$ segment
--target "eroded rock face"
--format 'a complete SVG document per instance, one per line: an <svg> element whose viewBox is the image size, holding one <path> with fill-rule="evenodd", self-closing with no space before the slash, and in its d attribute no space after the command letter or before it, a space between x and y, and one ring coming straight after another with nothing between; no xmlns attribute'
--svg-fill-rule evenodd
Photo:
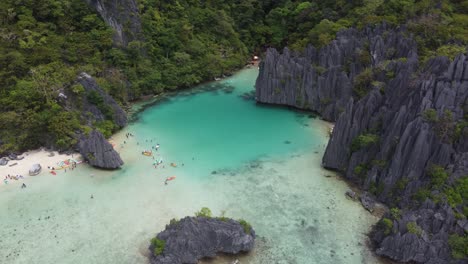
<svg viewBox="0 0 468 264"><path fill-rule="evenodd" d="M141 34L141 23L139 17L138 5L136 0L111 0L113 1L105 0L85 0L89 5L95 9L109 26L113 28L115 32L114 37L114 43L118 45L127 46L129 42L139 39L139 35Z"/></svg>
<svg viewBox="0 0 468 264"><path fill-rule="evenodd" d="M106 169L115 169L119 168L124 164L119 154L115 151L113 147L105 138L102 133L96 130L92 130L87 136L83 136L80 140L78 144L78 148L81 155L87 160L89 164L95 167Z"/></svg>
<svg viewBox="0 0 468 264"><path fill-rule="evenodd" d="M265 58L260 65L260 72L256 82L256 101L263 103L287 105L318 112L327 120L335 121L341 113L345 110L352 95L353 78L367 67L373 65L377 65L385 60L404 57L412 60L416 59L416 43L410 38L403 35L404 30L393 30L385 25L373 29L368 28L362 32L354 29L345 30L338 33L335 41L319 50L310 45L303 53L292 52L286 47L281 55L274 49L268 49Z"/></svg>
<svg viewBox="0 0 468 264"><path fill-rule="evenodd" d="M376 250L377 254L381 255L403 262L428 263L438 264L447 263L466 263L466 260L452 260L450 248L447 245L448 230L458 233L463 233L468 227L467 219L460 220L455 218L452 209L447 205L442 206L434 204L431 200L427 200L419 209L405 212L399 219L393 221L393 228L390 235L385 235L382 230L377 230L373 235L374 239L380 242ZM407 227L413 225L412 231Z"/></svg>
<svg viewBox="0 0 468 264"><path fill-rule="evenodd" d="M215 218L193 217L186 217L177 223L167 226L165 230L157 235L157 238L165 241L165 245L163 253L156 256L153 252L149 261L153 264L181 264L183 263L194 264L198 263L198 260L205 257L214 257L220 253L236 254L242 252L249 252L254 248L255 233L253 229L247 234L242 226L236 221L232 220L222 221ZM149 250L154 251L154 247L152 245Z"/></svg>
<svg viewBox="0 0 468 264"><path fill-rule="evenodd" d="M377 253L398 261L421 263L458 263L452 259L448 239L450 234L465 235L462 227L467 225L454 220L455 213L462 214L463 204L452 208L446 205L443 198L437 206L429 200L424 203L415 196L420 190L427 190L432 197L441 197L442 188L433 188L429 172L433 164L442 167L449 177L444 183L450 187L459 179L468 175L468 127L461 126L468 113L468 58L460 53L453 62L442 56L430 60L424 65L419 65L416 48L413 41L400 30L394 31L382 26L373 30L367 29L362 32L347 30L338 34L337 40L319 51L310 46L303 54L292 53L287 50L281 55L270 49L261 67L257 85L257 99L261 102L290 105L319 112L327 120L337 120L323 159L324 167L342 172L345 177L354 181L391 207L403 208L401 219L393 219L393 231L386 234L378 228L374 239L376 243ZM366 66L372 70L372 84L364 95L357 95L355 78L363 69L358 57L351 55L362 49L367 38L372 62ZM410 220L417 223L421 230L421 235L409 234L406 225ZM323 74L318 75L316 64L322 67ZM298 98L304 98L303 103L298 103ZM279 92L274 92L279 85Z"/></svg>
<svg viewBox="0 0 468 264"><path fill-rule="evenodd" d="M84 88L86 96L84 96L80 99L81 105L81 112L85 115L84 118L89 120L93 122L96 121L104 121L109 117L105 115L110 115L110 117L114 122L117 125L121 128L127 125L127 116L125 112L113 98L108 94L97 84L96 80L86 73L82 72L78 77L78 81ZM101 107L94 102L89 100L90 94L94 94L94 95L99 97L99 100L102 100L102 105ZM102 106L106 107L110 113L103 112ZM72 95L68 96L72 98Z"/></svg>

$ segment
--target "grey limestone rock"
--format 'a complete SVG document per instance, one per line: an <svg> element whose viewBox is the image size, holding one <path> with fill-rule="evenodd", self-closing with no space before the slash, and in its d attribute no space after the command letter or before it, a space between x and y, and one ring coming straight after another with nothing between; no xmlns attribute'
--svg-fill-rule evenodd
<svg viewBox="0 0 468 264"><path fill-rule="evenodd" d="M274 49L268 49L265 56L260 65L260 72L256 82L256 100L262 103L287 105L318 112L327 120L335 121L346 108L352 95L353 81L356 76L367 67L379 65L385 60L403 57L415 60L416 56L416 42L402 33L405 29L393 30L385 24L375 28L368 28L361 32L354 29L345 30L338 33L336 40L319 50L310 45L303 53L289 51L286 47L281 55Z"/></svg>
<svg viewBox="0 0 468 264"><path fill-rule="evenodd" d="M357 199L357 195L356 192L355 192L351 190L347 190L345 194L346 194L346 196L353 200L356 200Z"/></svg>
<svg viewBox="0 0 468 264"><path fill-rule="evenodd" d="M87 136L83 135L78 144L78 148L81 155L87 160L89 164L95 167L106 169L115 169L119 168L124 164L119 154L115 151L113 147L105 138L102 133L96 130L92 130Z"/></svg>
<svg viewBox="0 0 468 264"><path fill-rule="evenodd" d="M39 174L41 172L42 168L40 164L33 164L31 168L29 170L29 174L30 176L34 176Z"/></svg>
<svg viewBox="0 0 468 264"><path fill-rule="evenodd" d="M364 193L364 194L360 196L360 199L361 203L365 209L372 213L374 211L375 205L375 201L368 193Z"/></svg>
<svg viewBox="0 0 468 264"><path fill-rule="evenodd" d="M215 218L195 217L187 217L182 219L177 223L166 226L166 229L157 235L157 238L165 241L165 246L163 252L159 255L151 254L150 260L151 264L180 264L184 263L193 264L197 264L199 259L209 257L215 257L218 253L237 254L243 252L248 252L253 249L255 240L255 233L252 228L249 234L245 232L243 226L236 221L230 219L223 221ZM151 245L149 249L153 252L155 246Z"/></svg>
<svg viewBox="0 0 468 264"><path fill-rule="evenodd" d="M102 98L103 104L111 110L111 117L115 123L120 127L124 127L127 123L127 116L125 112L112 97L108 94L97 84L96 80L87 73L83 72L78 75L78 81L84 88L87 95L93 93ZM91 121L102 121L106 119L109 114L100 109L99 106L90 101L87 97L83 97L81 101L82 106L81 108L84 118L88 119ZM68 96L72 98L72 95Z"/></svg>
<svg viewBox="0 0 468 264"><path fill-rule="evenodd" d="M450 175L445 184L452 185L459 179L468 175L468 127L461 126L455 133L457 124L462 124L468 114L468 58L462 53L452 61L444 57L431 58L424 66L418 63L416 44L403 29L391 29L383 25L373 28L366 28L361 32L351 29L340 32L331 44L319 50L309 46L302 54L285 49L281 55L275 50L268 50L262 63L256 85L257 101L264 103L289 105L318 112L325 119L336 122L322 161L324 167L342 172L345 177L359 184L382 201L393 207L403 208L403 219L394 222L393 233L388 235L381 232L373 237L379 254L398 261L421 263L457 263L451 256L447 238L451 234L463 235L466 223L454 221L455 210L460 215L466 202L451 209L446 206L418 202L414 198L418 191L427 189L436 197L441 191L431 187L431 180L428 172L434 164L440 166ZM372 82L365 94L357 95L354 79L365 67L372 69ZM406 232L406 223L415 220L421 229L421 236ZM358 55L367 48L371 56L371 63L362 64ZM372 142L359 145L359 136L374 136ZM429 113L436 113L432 121Z"/></svg>

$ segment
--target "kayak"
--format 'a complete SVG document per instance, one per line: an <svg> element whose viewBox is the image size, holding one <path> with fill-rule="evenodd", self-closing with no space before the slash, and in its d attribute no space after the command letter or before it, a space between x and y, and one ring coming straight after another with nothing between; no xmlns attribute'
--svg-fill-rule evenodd
<svg viewBox="0 0 468 264"><path fill-rule="evenodd" d="M146 156L151 156L152 154L152 152L148 152L146 151L141 153Z"/></svg>
<svg viewBox="0 0 468 264"><path fill-rule="evenodd" d="M54 171L50 171L51 174L56 175L56 172Z"/></svg>
<svg viewBox="0 0 468 264"><path fill-rule="evenodd" d="M173 167L177 167L177 164L173 163L169 164Z"/></svg>
<svg viewBox="0 0 468 264"><path fill-rule="evenodd" d="M177 176L172 176L165 179L168 181L170 181L175 179L176 177Z"/></svg>

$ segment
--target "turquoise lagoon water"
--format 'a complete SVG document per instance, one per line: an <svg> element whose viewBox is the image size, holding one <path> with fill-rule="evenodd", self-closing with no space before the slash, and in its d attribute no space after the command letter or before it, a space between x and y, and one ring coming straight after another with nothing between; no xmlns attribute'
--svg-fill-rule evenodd
<svg viewBox="0 0 468 264"><path fill-rule="evenodd" d="M44 174L27 180L28 188L20 191L19 186L3 186L0 191L0 263L147 263L147 248L149 239L164 228L171 218L179 218L193 214L202 207L209 207L214 214L246 219L252 224L257 234L256 248L252 253L237 258L244 263L378 263L365 245L367 232L376 219L364 211L361 206L345 198L344 193L348 187L329 172L321 169L320 162L328 137L325 123L308 115L284 109L259 106L250 99L258 69L247 69L223 81L207 84L160 100L137 115L137 119L113 139L126 165L119 171L101 171L82 165L76 170L54 176ZM152 148L157 142L162 146L155 158L164 160L165 168L153 168L153 158L141 155L141 151ZM228 263L236 258L223 256L207 263ZM176 176L168 185L164 185L164 178ZM133 133L135 137L125 138L127 132ZM169 163L176 163L178 167L171 167Z"/></svg>

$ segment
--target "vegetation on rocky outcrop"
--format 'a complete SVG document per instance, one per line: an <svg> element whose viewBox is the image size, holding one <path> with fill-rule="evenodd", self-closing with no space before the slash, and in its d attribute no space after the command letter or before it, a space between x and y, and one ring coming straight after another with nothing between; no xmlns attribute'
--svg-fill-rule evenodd
<svg viewBox="0 0 468 264"><path fill-rule="evenodd" d="M251 226L244 220L236 221L226 217L213 217L210 208L203 207L201 210L195 213L196 217L188 217L178 220L172 219L165 229L152 239L149 248L151 252L150 263L157 264L197 263L199 259L215 257L219 253L235 254L252 251L255 240L255 232Z"/></svg>

